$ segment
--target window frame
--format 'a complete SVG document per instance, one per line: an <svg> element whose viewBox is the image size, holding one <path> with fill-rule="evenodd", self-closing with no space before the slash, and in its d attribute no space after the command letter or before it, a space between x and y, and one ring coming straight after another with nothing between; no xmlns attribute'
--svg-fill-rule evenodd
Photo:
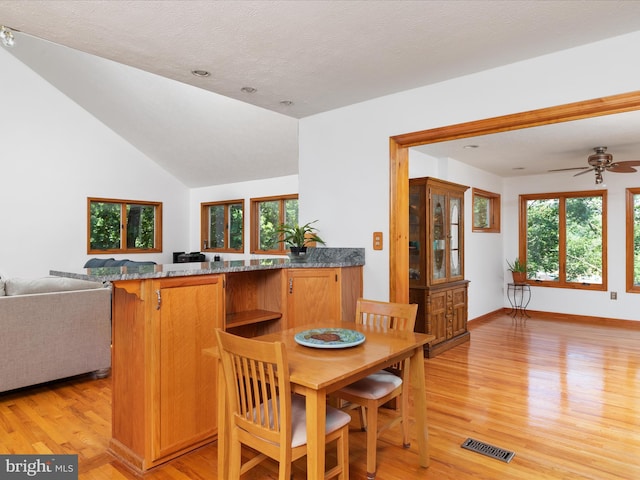
<svg viewBox="0 0 640 480"><path fill-rule="evenodd" d="M472 210L472 232L481 233L500 233L501 219L501 195L499 194L472 187L472 200L471 204ZM487 198L489 205L489 227L475 227L475 201L476 197Z"/></svg>
<svg viewBox="0 0 640 480"><path fill-rule="evenodd" d="M250 237L250 254L287 254L289 248L282 242L277 243L278 249L262 250L258 249L259 244L260 220L259 207L260 203L275 201L280 201L279 214L279 224L283 224L285 211L284 204L285 200L299 200L298 194L283 195L264 197L250 198L251 218Z"/></svg>
<svg viewBox="0 0 640 480"><path fill-rule="evenodd" d="M527 200L541 200L558 199L559 203L558 233L559 239L559 280L555 281L535 279L526 279L537 286L559 288L567 288L585 290L606 291L608 287L607 244L607 226L608 222L607 205L607 190L595 190L533 194L519 194L519 259L527 265ZM602 196L602 284L592 284L573 282L567 282L566 276L566 200L570 198L591 197Z"/></svg>
<svg viewBox="0 0 640 480"><path fill-rule="evenodd" d="M626 188L626 211L625 215L626 219L626 292L631 293L640 293L640 285L634 285L635 260L634 249L634 244L635 228L640 228L640 223L636 226L634 219L634 198L636 195L640 195L640 188Z"/></svg>
<svg viewBox="0 0 640 480"><path fill-rule="evenodd" d="M95 254L93 255L124 253L162 253L162 202L120 199L93 197L87 197L87 254ZM92 234L91 225L91 207L92 203L106 203L120 205L120 248L114 249L91 249L91 238ZM134 205L153 206L155 210L154 215L154 247L146 249L144 248L126 248L127 224L121 220L126 217L127 206Z"/></svg>
<svg viewBox="0 0 640 480"><path fill-rule="evenodd" d="M245 199L236 199L234 200L229 200L210 202L201 202L201 236L200 243L203 252L238 253L244 253L245 239ZM213 248L207 244L209 238L210 224L210 219L209 208L216 206L224 206L225 240L225 248ZM230 208L239 204L241 205L243 219L241 233L241 245L239 249L230 248Z"/></svg>

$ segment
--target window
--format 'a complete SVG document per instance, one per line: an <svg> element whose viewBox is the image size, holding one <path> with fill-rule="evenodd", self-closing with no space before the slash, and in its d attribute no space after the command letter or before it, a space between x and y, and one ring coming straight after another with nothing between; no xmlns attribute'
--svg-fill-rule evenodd
<svg viewBox="0 0 640 480"><path fill-rule="evenodd" d="M280 236L277 230L279 225L284 223L294 225L298 223L298 194L284 196L257 198L251 199L251 253L286 253L286 247L283 243L279 242Z"/></svg>
<svg viewBox="0 0 640 480"><path fill-rule="evenodd" d="M472 201L473 215L472 232L500 233L500 195L482 190L474 188L472 190Z"/></svg>
<svg viewBox="0 0 640 480"><path fill-rule="evenodd" d="M232 200L232 201L201 203L201 244L204 251L211 251L243 253L244 249L244 200Z"/></svg>
<svg viewBox="0 0 640 480"><path fill-rule="evenodd" d="M591 191L528 195L520 195L520 235L519 256L526 264L528 277L543 286L563 287L599 290L607 290L606 269L606 191Z"/></svg>
<svg viewBox="0 0 640 480"><path fill-rule="evenodd" d="M150 253L162 251L162 202L151 202L93 198L88 198L88 234L87 251L94 254L109 253Z"/></svg>
<svg viewBox="0 0 640 480"><path fill-rule="evenodd" d="M627 273L627 292L631 292L640 293L640 188L630 188L626 190L627 194L626 211L626 222L627 228L626 237L627 249L626 253L627 263L626 267Z"/></svg>

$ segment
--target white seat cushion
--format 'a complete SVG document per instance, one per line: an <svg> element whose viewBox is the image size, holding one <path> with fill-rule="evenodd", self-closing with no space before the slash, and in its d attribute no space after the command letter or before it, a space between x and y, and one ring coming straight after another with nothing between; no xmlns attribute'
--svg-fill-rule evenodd
<svg viewBox="0 0 640 480"><path fill-rule="evenodd" d="M292 397L292 447L296 447L307 443L306 420L306 412L305 397L295 394ZM335 408L328 406L326 408L326 424L325 433L328 434L337 430L350 423L351 419L350 415Z"/></svg>
<svg viewBox="0 0 640 480"><path fill-rule="evenodd" d="M400 386L403 383L401 378L385 370L381 370L355 382L341 389L340 391L363 398L370 399L376 399L381 398Z"/></svg>
<svg viewBox="0 0 640 480"><path fill-rule="evenodd" d="M295 394L292 397L292 410L291 414L292 420L292 447L297 447L307 443L306 420L306 410L305 397ZM346 425L351 421L350 415L335 408L327 406L326 411L326 434L333 432ZM272 426L273 420L271 400L267 401L269 413L269 421ZM261 410L265 407L261 404L260 408Z"/></svg>

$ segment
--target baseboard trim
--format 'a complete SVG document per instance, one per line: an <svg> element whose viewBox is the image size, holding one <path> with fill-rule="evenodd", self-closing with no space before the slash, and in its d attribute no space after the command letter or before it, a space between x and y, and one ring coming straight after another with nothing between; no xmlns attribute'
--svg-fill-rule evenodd
<svg viewBox="0 0 640 480"><path fill-rule="evenodd" d="M562 321L570 323L575 323L599 325L634 330L640 330L640 321L602 317L569 314L565 313L547 312L531 310L527 310L527 314L531 317L542 320L547 320ZM498 316L507 315L511 312L511 308L505 307L475 318L469 321L470 325L479 325L495 318Z"/></svg>
<svg viewBox="0 0 640 480"><path fill-rule="evenodd" d="M475 323L476 325L492 320L497 316L502 315L506 312L504 311L509 311L509 309L501 309L503 308L496 310L475 318L468 321L468 326L470 322L471 323Z"/></svg>

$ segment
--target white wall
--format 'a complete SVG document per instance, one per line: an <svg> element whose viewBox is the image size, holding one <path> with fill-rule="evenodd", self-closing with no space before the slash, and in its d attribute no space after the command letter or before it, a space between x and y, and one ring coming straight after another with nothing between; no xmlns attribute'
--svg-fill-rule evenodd
<svg viewBox="0 0 640 480"><path fill-rule="evenodd" d="M628 35L437 84L384 97L302 119L300 123L300 168L299 173L301 212L305 218L317 218L331 226L323 232L332 245L366 246L365 296L388 300L389 150L389 137L394 135L632 91L638 88L640 63L628 60L635 58L640 32ZM496 302L485 299L497 293L500 273L505 274L505 259L513 253L508 249L502 251L494 244L501 241L478 235L466 234L467 276L481 279L474 282L469 295L469 315L471 319L493 310ZM607 317L637 318L640 295L619 302L618 315L613 315L610 302L602 302L602 295L564 289L555 296L562 296L566 305L580 304L589 314ZM476 178L470 175L468 184L503 194L503 206L512 203L514 192L481 186ZM558 303L548 300L536 290L535 309L558 311ZM371 236L373 231L383 231L386 241L384 251L372 251ZM507 207L503 213L503 236L508 244L509 225L514 222L513 213ZM450 165L446 178L463 184L464 174ZM606 58L607 69L594 68L594 59ZM490 272L490 291L485 291L484 270ZM532 188L545 189L546 177L537 185L528 177ZM497 180L489 178L480 181L497 185ZM479 256L484 261L479 268L474 265Z"/></svg>
<svg viewBox="0 0 640 480"><path fill-rule="evenodd" d="M190 197L190 234L189 251L199 251L203 248L200 244L200 233L201 203L210 202L244 199L244 250L243 254L227 253L220 253L221 259L226 260L249 259L250 255L250 212L251 198L285 195L298 193L298 175L279 177L258 181L251 181L192 189ZM207 253L207 257L210 261L215 254Z"/></svg>
<svg viewBox="0 0 640 480"><path fill-rule="evenodd" d="M50 269L80 269L89 257L86 252L87 222L87 196L163 202L164 230L164 252L181 249L188 241L188 189L38 76L0 47L0 103L3 109L0 118L0 275L31 278L48 274ZM170 262L170 254L119 255L114 257Z"/></svg>

